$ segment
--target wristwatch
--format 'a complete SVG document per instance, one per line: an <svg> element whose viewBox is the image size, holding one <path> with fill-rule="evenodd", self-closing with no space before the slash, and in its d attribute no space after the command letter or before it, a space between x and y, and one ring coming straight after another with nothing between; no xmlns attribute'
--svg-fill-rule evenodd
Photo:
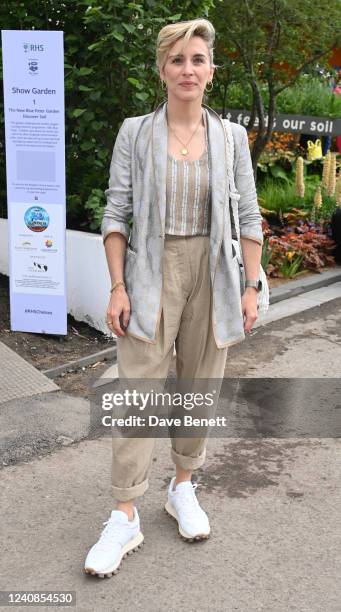
<svg viewBox="0 0 341 612"><path fill-rule="evenodd" d="M259 278L258 280L246 280L245 283L245 288L250 287L251 287L255 288L258 292L261 291L262 287L262 282Z"/></svg>

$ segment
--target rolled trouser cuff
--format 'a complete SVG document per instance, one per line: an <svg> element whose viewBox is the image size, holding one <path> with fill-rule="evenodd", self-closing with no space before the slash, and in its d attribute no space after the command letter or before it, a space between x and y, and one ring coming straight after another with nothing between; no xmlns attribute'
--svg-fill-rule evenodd
<svg viewBox="0 0 341 612"><path fill-rule="evenodd" d="M182 455L178 453L171 447L171 457L174 463L180 467L185 470L193 470L197 469L203 465L205 461L206 457L206 448L204 448L203 453L196 457Z"/></svg>
<svg viewBox="0 0 341 612"><path fill-rule="evenodd" d="M142 482L138 484L131 487L125 488L118 487L114 485L111 486L114 498L118 501L129 501L135 498L143 495L149 487L149 480L147 479Z"/></svg>

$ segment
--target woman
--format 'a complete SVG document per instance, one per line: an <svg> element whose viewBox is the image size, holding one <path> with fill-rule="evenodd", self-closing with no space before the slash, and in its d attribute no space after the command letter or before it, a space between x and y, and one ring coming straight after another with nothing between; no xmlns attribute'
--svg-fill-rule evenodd
<svg viewBox="0 0 341 612"><path fill-rule="evenodd" d="M107 325L117 336L119 379L166 379L175 344L178 379L223 378L228 346L243 340L257 318L258 278L263 238L246 129L232 123L235 150L234 161L235 184L240 195L230 192L227 177L225 132L221 118L209 107L201 103L207 86L212 89L214 28L208 20L199 19L168 25L159 32L157 43L157 66L168 98L153 113L125 119L118 133L111 162L109 187L106 191L107 201L102 224L102 232L112 284L111 295L107 313ZM134 500L147 490L154 441L149 438L113 438L112 488L117 505L99 539L88 554L84 571L104 577L116 572L124 556L142 544L143 537ZM209 518L199 504L191 481L192 471L204 464L206 438L172 438L171 456L177 470L168 487L167 512L177 520L180 534L187 540L206 539L210 532ZM237 205L247 287L241 299L239 270L232 244L233 219L230 215L229 198L234 212ZM128 222L132 215L134 220L131 233Z"/></svg>

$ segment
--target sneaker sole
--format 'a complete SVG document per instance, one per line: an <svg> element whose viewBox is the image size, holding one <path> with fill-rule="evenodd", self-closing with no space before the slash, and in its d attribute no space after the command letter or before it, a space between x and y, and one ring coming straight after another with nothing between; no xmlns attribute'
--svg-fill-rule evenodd
<svg viewBox="0 0 341 612"><path fill-rule="evenodd" d="M210 532L205 534L205 533L198 534L193 536L185 532L181 527L176 512L169 502L167 502L164 507L166 514L172 518L177 522L178 526L179 534L184 541L189 542L193 542L197 541L206 540L210 537Z"/></svg>
<svg viewBox="0 0 341 612"><path fill-rule="evenodd" d="M90 567L83 568L86 574L94 575L100 578L109 578L114 575L118 573L122 562L126 557L134 552L136 552L143 547L144 541L144 535L140 532L132 541L127 543L123 548L120 556L117 560L114 565L109 567L105 572L98 572L94 569Z"/></svg>

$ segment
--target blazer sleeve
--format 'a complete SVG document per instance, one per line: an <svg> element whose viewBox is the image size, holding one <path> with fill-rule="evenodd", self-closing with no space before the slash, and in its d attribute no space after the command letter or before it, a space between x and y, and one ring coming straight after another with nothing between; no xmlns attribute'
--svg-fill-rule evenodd
<svg viewBox="0 0 341 612"><path fill-rule="evenodd" d="M239 155L236 151L235 166L235 184L240 196L238 205L239 215L240 237L254 240L260 244L263 245L262 218L259 208L249 145L248 140L247 131L243 126L239 126L242 131L242 135L239 150Z"/></svg>
<svg viewBox="0 0 341 612"><path fill-rule="evenodd" d="M106 201L101 226L101 232L104 243L108 235L113 232L117 232L123 235L129 240L130 229L128 223L133 211L131 158L131 150L129 136L129 118L125 118L117 135L113 150L110 167L109 187L105 191Z"/></svg>

